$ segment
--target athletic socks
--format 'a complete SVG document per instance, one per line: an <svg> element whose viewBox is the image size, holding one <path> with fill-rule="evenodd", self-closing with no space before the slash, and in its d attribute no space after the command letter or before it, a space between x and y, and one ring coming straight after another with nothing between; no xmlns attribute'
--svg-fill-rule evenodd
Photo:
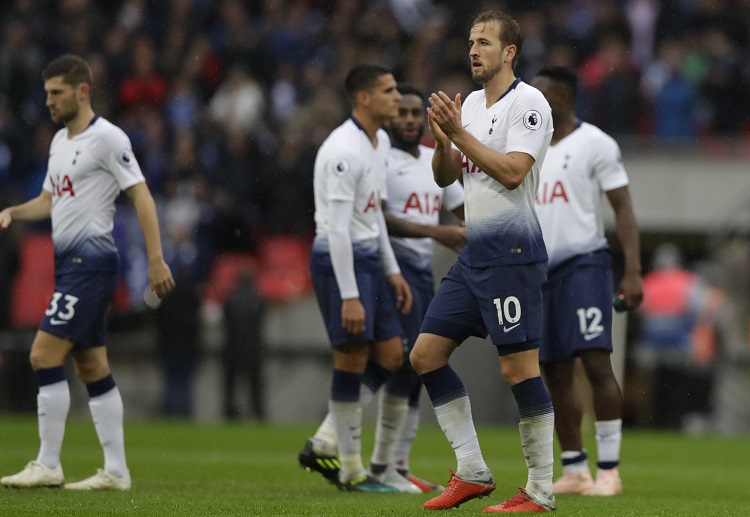
<svg viewBox="0 0 750 517"><path fill-rule="evenodd" d="M588 471L588 457L586 451L582 450L583 451L562 451L561 458L564 473L580 473Z"/></svg>
<svg viewBox="0 0 750 517"><path fill-rule="evenodd" d="M124 412L122 398L112 376L109 375L103 379L86 385L90 397L89 407L97 434L104 453L104 471L119 477L128 473L125 455L123 419Z"/></svg>
<svg viewBox="0 0 750 517"><path fill-rule="evenodd" d="M597 459L597 466L601 469L611 469L616 468L619 464L621 443L622 441L622 419L606 421L595 421L595 428L598 454Z"/></svg>
<svg viewBox="0 0 750 517"><path fill-rule="evenodd" d="M50 468L56 468L60 463L60 456L65 430L66 421L70 406L70 393L63 366L45 369L35 371L39 387L37 398L38 426L40 445L37 461Z"/></svg>
<svg viewBox="0 0 750 517"><path fill-rule="evenodd" d="M453 448L456 455L458 465L456 474L464 480L485 482L491 478L491 474L482 456L472 418L470 403L465 387L458 376L448 364L440 368L420 376L432 403L439 425Z"/></svg>
<svg viewBox="0 0 750 517"><path fill-rule="evenodd" d="M362 375L334 369L329 404L329 410L338 443L338 456L341 464L340 481L344 483L365 473L361 457L362 408L359 400Z"/></svg>
<svg viewBox="0 0 750 517"><path fill-rule="evenodd" d="M359 401L361 407L366 407L373 399L377 391L392 373L381 365L372 361L368 361L364 375L361 377ZM337 438L332 416L329 410L318 429L312 438L313 450L318 454L332 456L337 454Z"/></svg>
<svg viewBox="0 0 750 517"><path fill-rule="evenodd" d="M520 416L519 428L523 450L528 470L528 479L526 487L526 491L546 500L552 497L553 455L554 412L548 392L541 377L535 377L521 382L515 385L511 389L517 404Z"/></svg>
<svg viewBox="0 0 750 517"><path fill-rule="evenodd" d="M373 472L384 471L386 466L392 461L394 447L401 433L408 410L408 399L382 391L379 401L375 440L375 444L371 458L371 467Z"/></svg>

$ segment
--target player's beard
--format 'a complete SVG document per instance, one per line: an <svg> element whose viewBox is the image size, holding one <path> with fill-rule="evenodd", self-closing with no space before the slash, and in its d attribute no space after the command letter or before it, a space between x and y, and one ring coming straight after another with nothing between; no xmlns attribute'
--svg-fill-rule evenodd
<svg viewBox="0 0 750 517"><path fill-rule="evenodd" d="M394 143L395 147L402 149L406 149L417 146L421 140L424 133L424 125L417 132L416 137L408 138L404 138L402 133L394 133L392 136Z"/></svg>
<svg viewBox="0 0 750 517"><path fill-rule="evenodd" d="M57 109L55 115L50 114L51 118L54 123L65 124L76 117L78 113L79 109L77 102L73 99L70 103L66 103Z"/></svg>
<svg viewBox="0 0 750 517"><path fill-rule="evenodd" d="M489 82L495 76L501 71L502 65L503 64L499 64L494 67L489 69L483 66L483 72L475 73L472 68L472 79L478 84L483 85Z"/></svg>

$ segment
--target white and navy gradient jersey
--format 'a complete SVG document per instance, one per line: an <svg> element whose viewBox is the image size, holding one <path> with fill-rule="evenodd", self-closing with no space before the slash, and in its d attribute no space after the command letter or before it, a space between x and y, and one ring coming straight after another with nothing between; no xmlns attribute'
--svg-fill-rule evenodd
<svg viewBox="0 0 750 517"><path fill-rule="evenodd" d="M629 179L622 162L621 151L614 139L593 125L583 122L571 133L549 148L541 173L541 182L536 199L536 209L543 232L549 257L549 268L553 267L575 256L606 248L608 244L605 235L600 209L601 193L628 185Z"/></svg>
<svg viewBox="0 0 750 517"><path fill-rule="evenodd" d="M376 133L377 147L373 147L369 137L364 130L353 118L350 118L329 135L320 148L317 154L314 167L314 183L316 238L314 246L320 249L326 248L330 224L329 206L331 201L353 201L353 214L348 226L353 245L367 243L377 249L377 239L380 233L377 220L385 187L386 163L391 145L387 133L380 128Z"/></svg>
<svg viewBox="0 0 750 517"><path fill-rule="evenodd" d="M52 194L51 216L52 236L55 249L55 266L57 275L73 271L111 271L117 269L119 259L112 235L115 201L121 191L146 180L132 152L130 140L121 129L97 115L85 130L72 138L68 138L68 131L65 127L57 132L51 143L47 173L42 188Z"/></svg>
<svg viewBox="0 0 750 517"><path fill-rule="evenodd" d="M546 261L547 256L541 231L534 207L534 202L539 182L539 172L546 155L553 130L550 106L540 91L517 79L493 105L487 108L484 90L473 91L462 104L462 125L484 145L500 153L523 152L533 157L535 161L524 181L515 190L509 190L479 169L468 157L462 154L462 168L465 193L465 217L467 229L467 245L458 258L470 267L481 268L495 265L522 264Z"/></svg>
<svg viewBox="0 0 750 517"><path fill-rule="evenodd" d="M418 224L434 226L439 224L441 207L444 205L447 210L452 210L464 204L464 195L463 188L458 181L443 189L435 183L431 164L434 151L431 147L419 145L419 158L395 147L391 150L388 162L387 185L387 212L399 218ZM434 241L430 238L408 238L391 236L390 241L398 261L405 260L411 265L418 268L432 271L432 263L434 252Z"/></svg>

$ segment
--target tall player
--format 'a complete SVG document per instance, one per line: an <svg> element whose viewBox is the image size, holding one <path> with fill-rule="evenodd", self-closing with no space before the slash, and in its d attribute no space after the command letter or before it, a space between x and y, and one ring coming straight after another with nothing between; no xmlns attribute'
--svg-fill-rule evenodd
<svg viewBox="0 0 750 517"><path fill-rule="evenodd" d="M329 403L329 416L335 436L334 440L323 440L319 435L327 427L325 421L314 437L308 441L299 458L301 466L320 472L345 490L371 492L392 492L397 490L378 481L364 469L361 454L362 407L360 401L360 391L366 368L376 369L380 385L403 364L402 332L397 309L408 315L412 301L411 291L400 271L388 239L380 198L385 188L386 162L390 147L388 135L381 127L396 115L401 97L391 70L377 65L359 65L350 70L345 82L346 92L352 105L351 117L331 133L318 151L314 169L316 235L311 256L311 274L315 292L333 350L334 365ZM337 440L338 458L322 446ZM395 304L388 286L389 281L395 293Z"/></svg>
<svg viewBox="0 0 750 517"><path fill-rule="evenodd" d="M433 263L434 243L437 242L459 253L466 243L466 233L464 225L440 225L440 215L442 206L463 221L464 188L457 181L443 189L434 182L431 164L433 149L419 144L423 134L426 122L423 93L409 85L399 84L399 91L402 95L398 115L389 125L393 147L388 160L387 198L384 202L385 218L394 252L402 272L412 290L413 300L411 312L400 317L404 331L404 344L407 355L415 342L423 319L434 293ZM411 445L416 436L419 422L419 400L422 387L417 374L408 362L387 381L380 397L375 446L371 459L370 469L374 474L382 473L386 483L395 478L404 477L425 492L443 490L440 486L411 475L409 465ZM400 411L406 411L407 415L402 429L394 429L390 422ZM383 444L395 443L392 456L387 456L388 449ZM408 408L401 404L404 397L408 398Z"/></svg>
<svg viewBox="0 0 750 517"><path fill-rule="evenodd" d="M545 331L539 356L555 410L557 436L562 448L563 476L552 485L556 494L579 493L588 495L609 496L621 493L622 487L618 469L622 430L622 394L611 366L613 276L611 258L600 214L600 200L604 191L615 213L617 233L624 255L624 274L618 288L630 309L636 308L642 300L642 285L639 234L629 195L629 182L617 143L600 129L577 118L574 107L577 79L574 71L560 67L547 67L540 71L532 83L544 94L551 106L555 130L541 173L541 185L537 196L536 207L548 250L550 272L544 289L545 311ZM575 360L580 358L591 385L594 403L598 470L595 483L589 471L581 434L582 403L574 382Z"/></svg>
<svg viewBox="0 0 750 517"><path fill-rule="evenodd" d="M64 360L71 354L78 378L85 384L89 395L89 406L104 455L104 468L83 481L66 484L65 488L75 490L130 489L131 480L125 457L122 399L109 368L105 345L107 313L117 283L119 258L111 233L117 195L124 190L134 203L145 239L148 254L150 288L161 298L175 286L169 267L164 261L155 204L132 152L130 141L123 131L93 112L91 105L92 74L87 62L75 55L64 55L50 63L42 73L51 119L66 126L57 132L51 143L47 173L41 195L25 203L0 211L0 228L6 228L14 221L37 221L51 217L55 259L55 290L31 348L30 361L39 383L38 406L39 433L41 444L37 458L29 462L21 472L0 479L0 485L18 488L60 486L65 481L60 456L70 400L69 386L65 377Z"/></svg>
<svg viewBox="0 0 750 517"><path fill-rule="evenodd" d="M456 262L444 278L428 310L410 358L429 395L439 423L456 454L458 466L443 494L424 503L425 509L448 509L495 490L495 481L483 458L472 419L470 402L463 383L449 365L450 356L468 336L490 337L498 353L500 373L512 390L520 415L520 435L528 471L527 486L504 503L486 508L485 512L546 512L556 509L552 488L554 411L539 370L538 351L542 335L542 288L547 272L547 254L534 207L540 171L553 131L549 104L539 91L516 78L513 70L519 59L523 36L517 21L500 11L484 11L473 20L469 37L469 54L473 79L484 88L469 95L462 107L459 94L453 100L442 92L431 94L428 112L429 127L437 142L432 165L437 184L449 185L463 172L468 243Z"/></svg>

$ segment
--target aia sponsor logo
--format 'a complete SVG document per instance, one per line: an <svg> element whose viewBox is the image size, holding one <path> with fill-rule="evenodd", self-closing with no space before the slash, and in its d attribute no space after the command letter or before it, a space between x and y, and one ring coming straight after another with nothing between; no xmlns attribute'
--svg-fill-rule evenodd
<svg viewBox="0 0 750 517"><path fill-rule="evenodd" d="M61 176L63 177L58 176L54 177L50 175L50 179L52 186L52 192L53 196L57 197L61 197L66 193L74 198L75 194L74 187L72 181L68 175Z"/></svg>
<svg viewBox="0 0 750 517"><path fill-rule="evenodd" d="M542 205L551 204L556 201L567 203L570 202L564 185L560 180L553 182L543 182L538 190L535 201L537 205Z"/></svg>
<svg viewBox="0 0 750 517"><path fill-rule="evenodd" d="M436 213L440 213L441 205L441 197L438 195L432 195L426 192L419 194L413 191L409 196L404 206L402 213L414 212L431 215Z"/></svg>
<svg viewBox="0 0 750 517"><path fill-rule="evenodd" d="M368 201L363 211L364 213L373 212L378 212L379 208L381 205L381 194L379 190L371 192L369 196Z"/></svg>

